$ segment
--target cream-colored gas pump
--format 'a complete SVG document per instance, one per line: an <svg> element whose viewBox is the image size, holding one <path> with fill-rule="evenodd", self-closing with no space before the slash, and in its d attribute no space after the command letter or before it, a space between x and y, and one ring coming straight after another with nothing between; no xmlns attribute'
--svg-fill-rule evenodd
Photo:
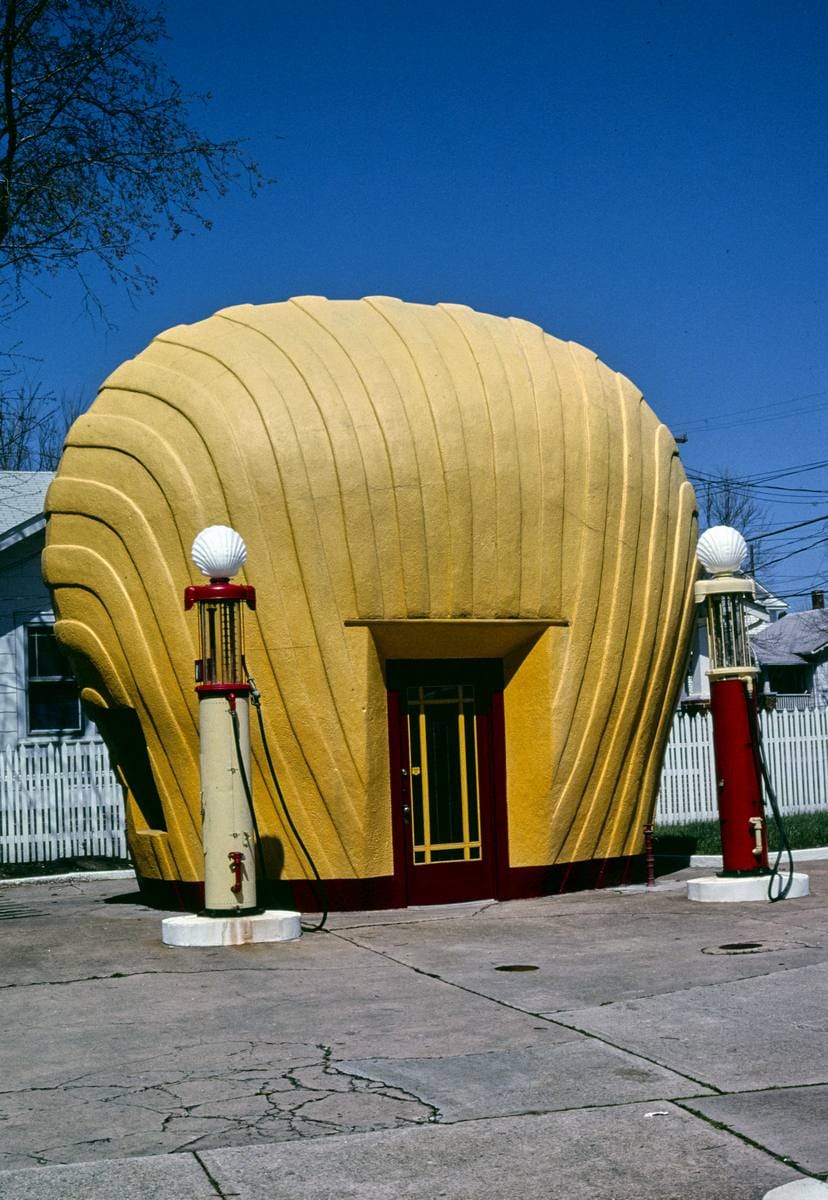
<svg viewBox="0 0 828 1200"><path fill-rule="evenodd" d="M221 526L208 528L196 537L192 549L192 560L211 581L205 585L188 587L185 592L185 611L198 610L199 654L195 666L196 689L199 699L200 765L205 895L204 916L247 916L261 911L256 906L256 846L253 816L247 795L251 777L248 698L251 689L244 672L243 608L256 609L255 588L229 582L246 560L246 547L236 532Z"/></svg>
<svg viewBox="0 0 828 1200"><path fill-rule="evenodd" d="M201 802L205 897L205 908L197 915L168 918L162 922L162 939L169 945L230 945L253 941L289 940L301 935L300 914L257 907L256 886L257 829L252 804L249 722L249 698L252 688L245 674L243 608L256 609L255 588L230 582L246 561L246 546L237 532L225 526L210 526L196 537L192 547L192 560L210 582L185 589L184 607L198 613L199 655L195 663L196 690L199 700Z"/></svg>

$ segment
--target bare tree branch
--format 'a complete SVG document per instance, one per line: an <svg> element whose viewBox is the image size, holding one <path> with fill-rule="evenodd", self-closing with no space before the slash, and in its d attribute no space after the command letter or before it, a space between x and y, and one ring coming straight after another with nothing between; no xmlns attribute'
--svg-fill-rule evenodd
<svg viewBox="0 0 828 1200"><path fill-rule="evenodd" d="M36 388L23 387L0 398L0 470L40 470L38 440L45 428L56 420L54 409L43 407L43 398Z"/></svg>
<svg viewBox="0 0 828 1200"><path fill-rule="evenodd" d="M0 282L17 289L40 273L79 268L84 261L98 260L131 294L153 286L152 277L128 262L142 242L166 229L173 237L188 227L210 226L202 207L210 192L221 196L233 182L245 176L253 192L265 184L256 164L247 158L238 140L212 140L191 125L191 111L204 97L185 95L158 58L157 47L164 34L163 16L142 0L0 0Z"/></svg>
<svg viewBox="0 0 828 1200"><path fill-rule="evenodd" d="M150 0L0 0L0 326L9 324L28 286L37 286L38 277L71 269L84 285L85 302L105 316L102 303L87 282L86 267L98 263L133 297L155 283L139 261L143 244L165 230L174 237L187 228L210 227L204 207L209 194L222 195L241 177L254 193L266 182L238 140L213 140L193 126L191 114L207 97L186 95L165 68L157 49L165 35L163 16ZM85 405L80 401L56 400L22 379L21 355L0 346L0 469L50 469L57 465L67 428Z"/></svg>
<svg viewBox="0 0 828 1200"><path fill-rule="evenodd" d="M757 533L766 523L766 513L752 493L751 488L725 468L721 468L717 476L695 483L704 526L723 525L734 527L747 536Z"/></svg>
<svg viewBox="0 0 828 1200"><path fill-rule="evenodd" d="M702 525L705 529L715 525L726 525L737 529L747 538L757 534L768 526L767 510L757 501L750 485L732 474L727 468L719 468L718 475L694 480ZM763 562L769 555L763 544L755 546L751 544L750 573L762 570Z"/></svg>

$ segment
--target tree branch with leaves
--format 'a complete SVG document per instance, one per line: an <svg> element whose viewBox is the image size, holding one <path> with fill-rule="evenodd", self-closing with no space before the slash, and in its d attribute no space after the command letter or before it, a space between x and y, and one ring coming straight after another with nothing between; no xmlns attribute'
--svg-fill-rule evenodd
<svg viewBox="0 0 828 1200"><path fill-rule="evenodd" d="M152 286L153 278L132 260L140 241L156 237L163 230L176 237L187 224L210 228L202 206L209 192L222 196L231 184L243 177L254 192L264 183L257 165L245 155L241 140L214 141L191 125L191 108L209 97L185 95L158 58L158 46L164 36L164 18L134 0L4 0L0 33L2 100L0 104L0 269L9 272L17 285L39 273L79 268L86 259L95 259L132 292Z"/></svg>
<svg viewBox="0 0 828 1200"><path fill-rule="evenodd" d="M255 193L267 182L239 139L213 140L192 124L192 111L210 96L187 95L169 74L159 54L165 31L163 15L143 0L0 0L0 321L6 320L27 284L39 276L71 270L84 279L84 267L95 262L132 295L152 289L156 281L140 262L141 246L165 232L174 238L186 230L210 229L206 201L242 181ZM14 428L14 420L36 412L40 397L33 391L31 406L22 390L7 386L14 362L6 350L6 387L0 397L0 436Z"/></svg>

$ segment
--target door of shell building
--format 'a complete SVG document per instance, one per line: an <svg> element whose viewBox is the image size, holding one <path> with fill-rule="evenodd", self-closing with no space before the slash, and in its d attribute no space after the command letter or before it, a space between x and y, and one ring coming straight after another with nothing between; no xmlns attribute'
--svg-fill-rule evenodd
<svg viewBox="0 0 828 1200"><path fill-rule="evenodd" d="M497 897L498 826L506 824L497 820L503 777L503 670L501 660L392 660L387 663L392 788L398 848L397 865L403 877L407 904L434 904ZM501 857L505 859L506 845L500 847Z"/></svg>

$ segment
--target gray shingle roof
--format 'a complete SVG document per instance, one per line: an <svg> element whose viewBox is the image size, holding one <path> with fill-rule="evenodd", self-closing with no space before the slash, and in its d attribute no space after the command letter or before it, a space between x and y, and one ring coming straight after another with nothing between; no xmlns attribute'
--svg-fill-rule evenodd
<svg viewBox="0 0 828 1200"><path fill-rule="evenodd" d="M803 612L791 613L765 627L761 632L751 635L751 645L761 665L802 665L828 645L828 610L816 609Z"/></svg>
<svg viewBox="0 0 828 1200"><path fill-rule="evenodd" d="M0 534L42 513L46 491L54 476L52 471L25 472L21 471L0 471Z"/></svg>

